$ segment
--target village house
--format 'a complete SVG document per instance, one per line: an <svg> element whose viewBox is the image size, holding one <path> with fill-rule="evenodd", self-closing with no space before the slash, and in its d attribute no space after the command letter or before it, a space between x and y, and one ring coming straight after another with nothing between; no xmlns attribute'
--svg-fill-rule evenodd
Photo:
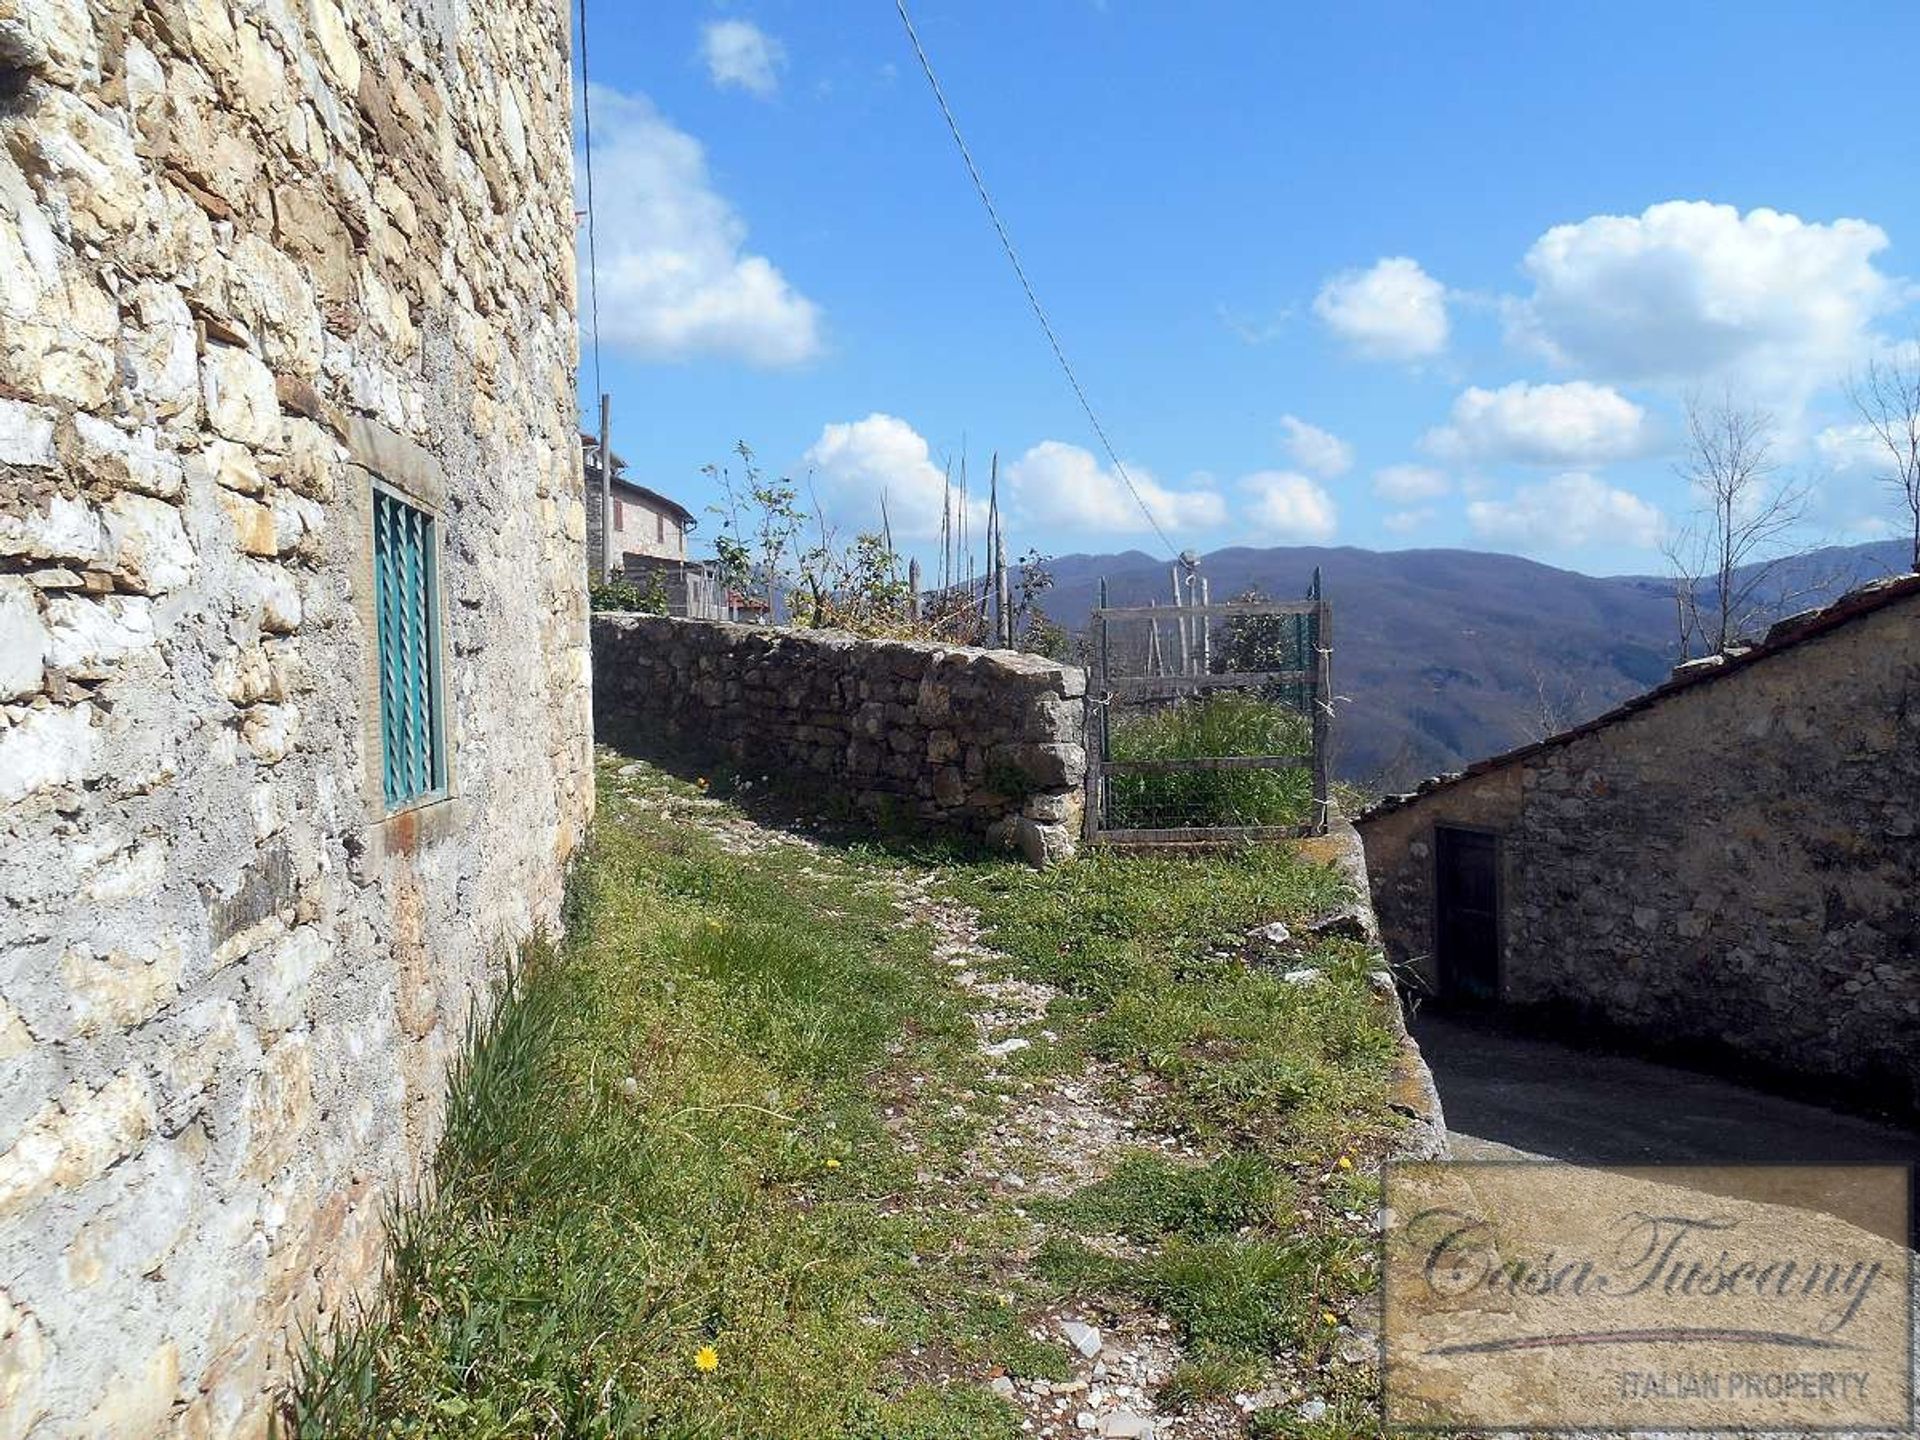
<svg viewBox="0 0 1920 1440"><path fill-rule="evenodd" d="M0 796L0 1435L260 1435L301 1340L369 1295L380 1274L387 1206L417 1191L442 1127L448 1068L519 941L560 926L565 875L593 812L585 536L574 397L577 349L568 33L565 7L511 0L478 7L29 0L0 14Z"/></svg>
<svg viewBox="0 0 1920 1440"><path fill-rule="evenodd" d="M606 492L612 520L610 544L602 525L602 483L598 439L584 433L581 438L587 517L586 559L591 574L613 576L643 589L656 584L664 594L669 614L693 619L760 619L767 607L722 586L710 565L687 558L687 538L699 521L684 505L627 477L627 462L614 451Z"/></svg>
<svg viewBox="0 0 1920 1440"><path fill-rule="evenodd" d="M1920 904L1920 574L1868 585L1823 609L1780 621L1754 646L1680 667L1667 683L1594 720L1385 801L1359 817L1373 896L1391 961L1417 988L1442 1003L1527 1009L1789 1076L1815 1077L1904 1108L1920 1108Z"/></svg>

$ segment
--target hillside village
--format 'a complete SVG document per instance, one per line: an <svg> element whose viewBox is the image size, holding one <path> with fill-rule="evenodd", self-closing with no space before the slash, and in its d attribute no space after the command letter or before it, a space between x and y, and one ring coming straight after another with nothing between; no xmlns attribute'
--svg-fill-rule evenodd
<svg viewBox="0 0 1920 1440"><path fill-rule="evenodd" d="M529 0L482 6L0 0L0 1436L1354 1437L1382 1433L1382 1166L1452 1154L1579 1163L1682 1162L1708 1152L1684 1116L1654 1145L1604 1153L1573 1121L1631 1088L1695 1087L1714 1159L1784 1161L1780 1136L1818 1131L1811 1158L1909 1165L1919 1153L1920 575L1847 583L1708 656L1680 658L1632 636L1606 661L1609 689L1559 698L1522 738L1501 706L1466 706L1441 724L1346 690L1346 656L1398 673L1365 595L1382 557L1343 552L1012 561L997 487L980 574L951 551L924 576L890 533L832 536L754 469L774 531L700 509L582 413L575 93L569 14ZM1432 659L1469 689L1508 657ZM1518 1055L1492 1085L1474 1056Z"/></svg>

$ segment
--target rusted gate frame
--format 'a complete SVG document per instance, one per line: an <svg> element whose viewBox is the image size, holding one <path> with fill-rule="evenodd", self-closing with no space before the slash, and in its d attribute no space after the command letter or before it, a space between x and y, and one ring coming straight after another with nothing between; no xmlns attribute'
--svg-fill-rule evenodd
<svg viewBox="0 0 1920 1440"><path fill-rule="evenodd" d="M1277 840L1327 832L1331 816L1331 609L1316 569L1308 597L1298 601L1241 601L1173 607L1108 605L1105 580L1100 583L1100 604L1095 609L1097 668L1089 698L1095 713L1088 727L1087 828L1089 841L1136 844ZM1183 759L1115 761L1111 759L1111 715L1114 698L1128 692L1158 689L1174 694L1220 688L1254 688L1277 683L1307 686L1311 733L1310 750L1307 754L1200 757ZM1304 826L1228 825L1162 828L1106 827L1104 821L1108 776L1119 774L1294 768L1304 764L1311 767L1315 818ZM1110 673L1109 622L1115 619L1159 621L1165 619L1260 616L1309 617L1311 662L1307 669L1196 675L1114 676Z"/></svg>

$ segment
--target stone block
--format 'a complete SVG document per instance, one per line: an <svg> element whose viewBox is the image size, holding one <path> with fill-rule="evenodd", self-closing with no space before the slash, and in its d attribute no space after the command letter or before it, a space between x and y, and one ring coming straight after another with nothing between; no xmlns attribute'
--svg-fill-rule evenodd
<svg viewBox="0 0 1920 1440"><path fill-rule="evenodd" d="M51 642L47 626L41 615L37 588L20 576L0 576L0 700L9 700L37 693L42 687L44 664Z"/></svg>

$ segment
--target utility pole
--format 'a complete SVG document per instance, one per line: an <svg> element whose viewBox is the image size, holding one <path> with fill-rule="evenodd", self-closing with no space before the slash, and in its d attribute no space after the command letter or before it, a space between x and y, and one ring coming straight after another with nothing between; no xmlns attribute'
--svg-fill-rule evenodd
<svg viewBox="0 0 1920 1440"><path fill-rule="evenodd" d="M603 391L599 398L599 433L598 444L599 504L601 539L601 553L599 559L599 579L603 581L610 577L613 566L613 518L611 504L611 490L612 454L610 447L610 396Z"/></svg>

